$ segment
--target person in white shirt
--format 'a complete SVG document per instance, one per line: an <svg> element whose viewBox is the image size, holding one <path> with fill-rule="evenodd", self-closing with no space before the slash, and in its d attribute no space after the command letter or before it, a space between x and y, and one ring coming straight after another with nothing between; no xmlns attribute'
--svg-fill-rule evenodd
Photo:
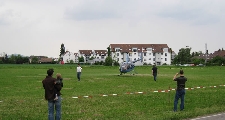
<svg viewBox="0 0 225 120"><path fill-rule="evenodd" d="M81 72L82 68L81 68L80 64L78 64L77 69L77 76L79 82L80 80Z"/></svg>

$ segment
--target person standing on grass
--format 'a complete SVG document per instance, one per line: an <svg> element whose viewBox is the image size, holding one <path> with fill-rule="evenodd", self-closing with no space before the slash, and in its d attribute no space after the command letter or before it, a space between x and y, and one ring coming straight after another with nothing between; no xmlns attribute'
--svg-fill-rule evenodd
<svg viewBox="0 0 225 120"><path fill-rule="evenodd" d="M158 67L157 69L156 65L153 65L152 70L152 74L154 78L154 81L156 81L158 71Z"/></svg>
<svg viewBox="0 0 225 120"><path fill-rule="evenodd" d="M178 111L177 110L177 106L179 98L181 99L180 110L182 111L184 108L184 103L185 89L185 84L187 80L186 76L185 78L184 75L184 71L182 70L180 70L179 73L176 73L173 78L174 81L177 81L177 87L175 96L174 105L174 112ZM177 75L180 74L180 75L178 78Z"/></svg>
<svg viewBox="0 0 225 120"><path fill-rule="evenodd" d="M79 82L80 80L81 73L82 67L79 65L81 64L78 64L77 69L77 78Z"/></svg>
<svg viewBox="0 0 225 120"><path fill-rule="evenodd" d="M48 74L44 80L42 81L43 87L45 90L45 98L48 102L48 120L54 120L54 107L56 111L55 119L57 120L60 120L61 118L61 99L60 92L59 92L61 89L61 85L55 85L57 80L56 79L52 77L54 72L54 70L53 69L49 69L48 71L47 69L47 74ZM58 92L57 94L58 99L56 100L54 100L55 96L55 90L56 88Z"/></svg>

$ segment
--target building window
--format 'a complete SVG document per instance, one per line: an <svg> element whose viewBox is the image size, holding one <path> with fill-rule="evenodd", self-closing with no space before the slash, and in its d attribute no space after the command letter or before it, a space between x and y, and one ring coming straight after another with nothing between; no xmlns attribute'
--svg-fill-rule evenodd
<svg viewBox="0 0 225 120"><path fill-rule="evenodd" d="M163 55L163 53L160 54Z"/></svg>
<svg viewBox="0 0 225 120"><path fill-rule="evenodd" d="M153 61L155 61L155 58L153 58Z"/></svg>
<svg viewBox="0 0 225 120"><path fill-rule="evenodd" d="M167 56L167 53L165 53L165 56Z"/></svg>
<svg viewBox="0 0 225 120"><path fill-rule="evenodd" d="M119 49L114 50L117 52L118 52L121 50Z"/></svg>
<svg viewBox="0 0 225 120"><path fill-rule="evenodd" d="M117 56L119 56L119 53L117 53Z"/></svg>
<svg viewBox="0 0 225 120"><path fill-rule="evenodd" d="M119 58L117 58L117 61L119 61Z"/></svg>
<svg viewBox="0 0 225 120"><path fill-rule="evenodd" d="M148 59L151 60L151 58Z"/></svg>
<svg viewBox="0 0 225 120"><path fill-rule="evenodd" d="M146 61L146 59L143 60Z"/></svg>
<svg viewBox="0 0 225 120"><path fill-rule="evenodd" d="M167 61L167 58L165 58L165 61Z"/></svg>
<svg viewBox="0 0 225 120"><path fill-rule="evenodd" d="M147 51L152 51L152 48L148 48Z"/></svg>
<svg viewBox="0 0 225 120"><path fill-rule="evenodd" d="M155 56L155 53L153 53L153 56Z"/></svg>
<svg viewBox="0 0 225 120"><path fill-rule="evenodd" d="M144 53L144 56L146 56L146 53Z"/></svg>
<svg viewBox="0 0 225 120"><path fill-rule="evenodd" d="M135 48L131 51L136 52L137 52L137 49Z"/></svg>

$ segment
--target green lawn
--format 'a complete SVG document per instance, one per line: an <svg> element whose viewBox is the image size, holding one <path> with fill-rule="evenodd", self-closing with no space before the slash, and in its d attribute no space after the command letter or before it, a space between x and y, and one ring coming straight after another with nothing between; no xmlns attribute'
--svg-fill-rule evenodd
<svg viewBox="0 0 225 120"><path fill-rule="evenodd" d="M65 120L72 120L113 119L123 120L127 119L144 120L177 120L191 118L202 115L221 112L225 111L225 86L219 86L224 84L225 76L225 67L182 67L188 80L185 87L189 88L194 88L193 90L186 90L185 103L185 110L181 112L173 112L173 103L175 92L174 90L167 92L153 92L160 90L167 90L170 88L176 88L176 82L172 81L173 76L179 71L180 67L170 66L158 66L159 71L157 83L154 81L151 72L151 66L144 66L136 67L135 69L138 74L134 75L127 74L119 76L118 66L113 67L99 66L83 66L81 78L80 82L77 81L76 74L75 65L0 65L0 115L0 120L18 119L23 120L27 119L32 120L43 120L47 119L47 102L44 98L44 90L41 81L45 78L47 69L50 68L54 68L54 78L57 73L61 73L63 78L64 86L61 92L63 100L62 103L62 118ZM196 88L201 86L206 88ZM216 86L218 87L209 87L211 86ZM80 97L78 98L71 98L73 97Z"/></svg>

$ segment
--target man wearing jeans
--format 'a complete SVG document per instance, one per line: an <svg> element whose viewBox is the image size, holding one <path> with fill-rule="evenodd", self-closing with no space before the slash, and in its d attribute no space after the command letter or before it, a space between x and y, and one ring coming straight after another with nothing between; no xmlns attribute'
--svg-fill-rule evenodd
<svg viewBox="0 0 225 120"><path fill-rule="evenodd" d="M61 98L60 94L61 95L60 91L62 87L61 85L55 85L56 83L56 79L52 77L54 70L52 69L48 69L50 70L47 70L48 77L47 75L46 77L42 82L43 86L45 90L45 98L48 102L48 120L54 120L54 107L56 111L55 119L57 120L60 120L61 118ZM56 100L53 99L56 97L56 93L57 95L58 99ZM56 92L55 91L56 88Z"/></svg>
<svg viewBox="0 0 225 120"><path fill-rule="evenodd" d="M153 65L152 70L152 74L154 78L154 81L156 81L158 71L158 67L157 69L156 65Z"/></svg>
<svg viewBox="0 0 225 120"><path fill-rule="evenodd" d="M187 80L186 76L185 78L184 75L184 71L182 70L180 70L180 72L175 74L173 78L174 81L177 81L177 87L175 96L174 105L174 109L175 113L177 110L177 106L179 98L181 99L180 110L182 111L184 108L184 103L185 89L185 84ZM178 78L177 75L180 74L180 75Z"/></svg>

